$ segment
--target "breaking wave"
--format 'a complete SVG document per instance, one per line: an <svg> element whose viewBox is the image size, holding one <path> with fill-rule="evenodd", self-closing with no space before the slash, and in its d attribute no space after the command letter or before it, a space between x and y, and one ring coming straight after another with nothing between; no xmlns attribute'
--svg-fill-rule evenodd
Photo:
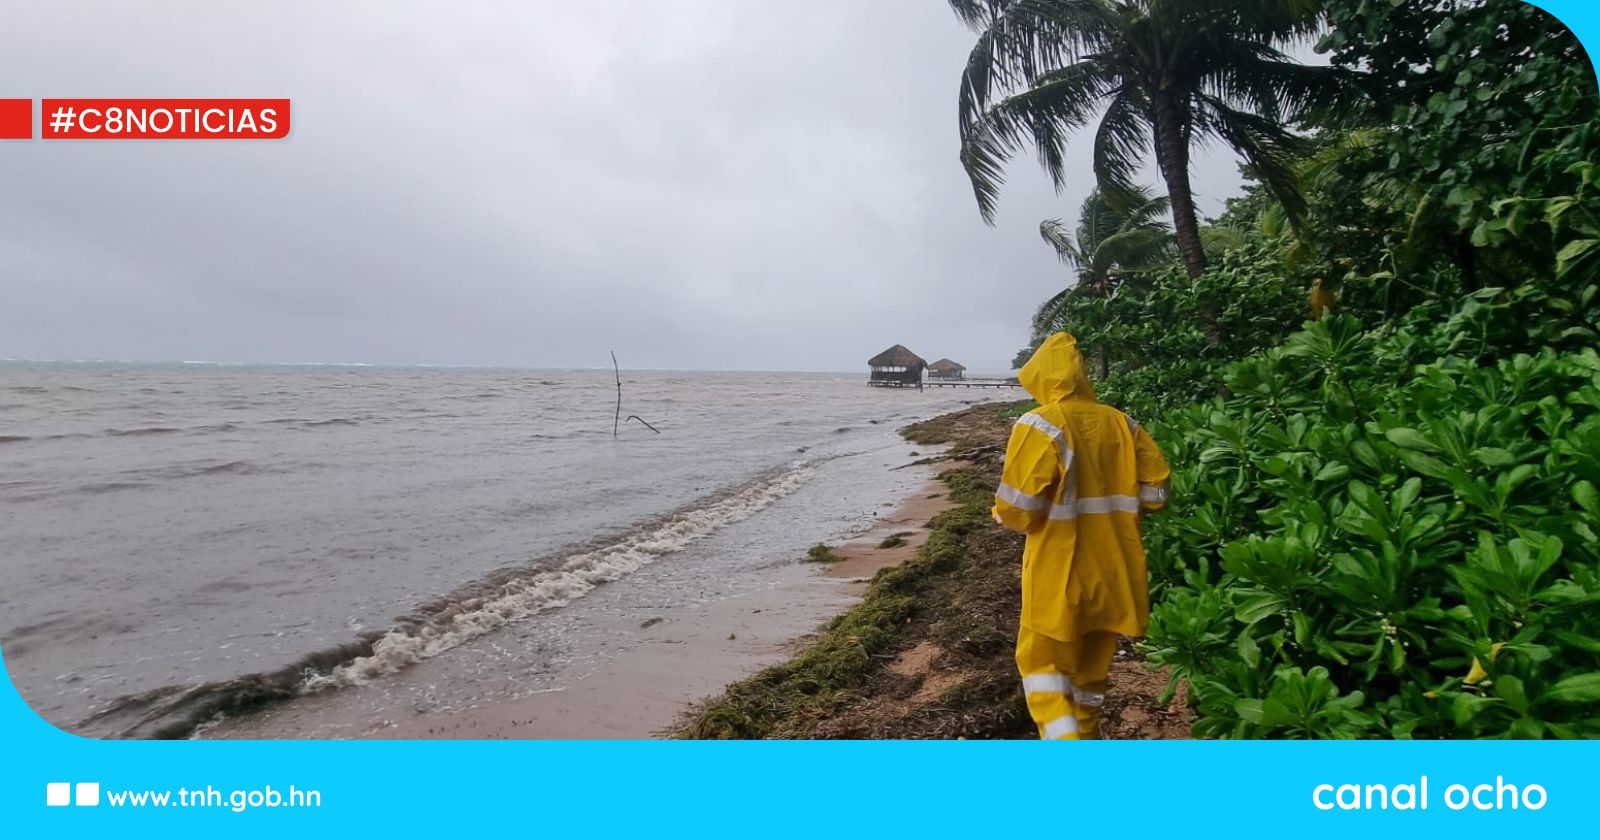
<svg viewBox="0 0 1600 840"><path fill-rule="evenodd" d="M741 521L796 490L811 473L811 467L798 467L753 483L698 508L679 512L616 543L566 557L555 569L508 570L446 598L441 609L415 625L392 629L372 643L372 652L305 681L304 690L312 692L354 684L394 672L535 613L565 605L589 593L600 584L615 581L726 526Z"/></svg>
<svg viewBox="0 0 1600 840"><path fill-rule="evenodd" d="M615 581L762 510L801 487L814 472L814 465L803 464L771 473L668 514L620 537L597 541L547 562L503 569L418 608L385 632L366 634L354 641L312 653L278 670L198 685L176 685L122 697L77 725L86 734L126 738L181 738L218 719L297 696L353 686L402 670L518 620L572 603L605 583Z"/></svg>

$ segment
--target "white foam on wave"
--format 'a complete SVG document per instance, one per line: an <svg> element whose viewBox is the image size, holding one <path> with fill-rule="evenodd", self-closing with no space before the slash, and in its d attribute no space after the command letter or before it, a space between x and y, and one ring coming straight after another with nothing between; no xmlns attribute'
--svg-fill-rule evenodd
<svg viewBox="0 0 1600 840"><path fill-rule="evenodd" d="M493 593L458 604L441 617L419 626L390 630L372 644L372 655L359 657L306 680L301 690L310 693L365 683L451 649L515 621L571 603L604 583L615 581L722 528L745 519L798 489L814 471L810 466L800 466L749 486L699 508L675 514L655 527L610 545L564 558L554 569L535 571L499 586Z"/></svg>

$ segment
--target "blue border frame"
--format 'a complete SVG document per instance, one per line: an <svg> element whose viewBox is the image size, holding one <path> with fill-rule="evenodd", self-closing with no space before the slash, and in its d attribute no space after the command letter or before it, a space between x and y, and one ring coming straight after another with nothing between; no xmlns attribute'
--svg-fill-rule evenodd
<svg viewBox="0 0 1600 840"><path fill-rule="evenodd" d="M529 834L671 837L883 835L982 836L998 833L1064 837L1083 831L1166 834L1286 832L1296 837L1345 836L1351 831L1459 831L1514 825L1520 830L1594 832L1600 810L1596 786L1600 744L1496 742L1390 743L1183 742L1085 742L1072 745L1020 742L790 742L786 743L471 741L383 742L101 742L64 733L34 714L5 678L0 690L0 819L16 838L53 834L124 837L222 833L229 837L282 836L287 832L464 833L490 827ZM108 791L209 787L219 790L314 789L322 796L319 808L111 808L105 802ZM1316 784L1415 783L1424 774L1431 780L1428 811L1320 811L1311 804ZM1537 811L1452 811L1443 804L1447 784L1494 784L1497 778L1544 787L1548 803ZM1600 43L1600 0L1542 0L1534 3L1566 23L1593 54ZM47 782L99 782L101 807L48 807Z"/></svg>

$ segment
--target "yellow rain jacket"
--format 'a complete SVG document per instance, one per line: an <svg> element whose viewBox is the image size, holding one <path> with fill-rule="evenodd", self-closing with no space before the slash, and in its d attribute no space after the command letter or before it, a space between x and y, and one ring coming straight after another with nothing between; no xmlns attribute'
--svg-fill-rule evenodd
<svg viewBox="0 0 1600 840"><path fill-rule="evenodd" d="M1170 468L1151 435L1119 410L1097 402L1074 338L1062 332L1050 336L1020 370L1020 382L1041 406L1020 418L1011 432L993 512L996 522L1027 534L1023 563L1022 626L1042 635L1070 643L1096 631L1141 636L1148 625L1148 582L1139 521L1141 513L1166 506Z"/></svg>

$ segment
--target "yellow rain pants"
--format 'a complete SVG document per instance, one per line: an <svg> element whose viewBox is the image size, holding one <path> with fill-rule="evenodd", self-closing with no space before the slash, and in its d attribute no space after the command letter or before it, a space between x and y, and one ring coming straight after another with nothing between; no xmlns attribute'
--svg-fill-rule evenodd
<svg viewBox="0 0 1600 840"><path fill-rule="evenodd" d="M1086 729L1081 709L1091 708L1072 690L1081 686L1085 699L1101 695L1117 635L1142 636L1148 623L1148 585L1139 516L1166 506L1170 469L1150 433L1120 411L1097 402L1074 338L1062 332L1049 336L1019 373L1020 382L1041 405L1018 420L1012 431L992 515L1000 524L1027 534L1023 558L1021 630L1017 661L1024 678L1039 676L1031 686L1043 686L1057 676L1074 681L1069 689L1053 692L1028 690L1031 711L1043 734L1060 731L1069 724L1059 721L1061 708L1074 710L1077 730ZM1098 728L1098 705L1090 724Z"/></svg>
<svg viewBox="0 0 1600 840"><path fill-rule="evenodd" d="M1119 643L1118 633L1092 632L1073 642L1063 642L1035 632L1024 626L1019 633L1016 656L1030 713L1037 725L1042 739L1050 740L1098 738L1100 717L1109 671Z"/></svg>

